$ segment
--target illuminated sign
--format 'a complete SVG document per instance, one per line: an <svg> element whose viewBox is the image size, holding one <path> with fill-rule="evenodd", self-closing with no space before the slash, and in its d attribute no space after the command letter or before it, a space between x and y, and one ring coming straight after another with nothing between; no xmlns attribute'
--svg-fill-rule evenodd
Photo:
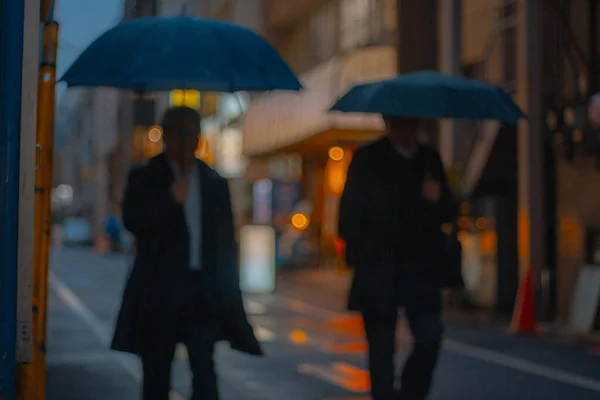
<svg viewBox="0 0 600 400"><path fill-rule="evenodd" d="M186 90L178 89L170 92L169 101L170 106L186 106L195 109L199 109L201 105L201 99L200 92L196 90Z"/></svg>

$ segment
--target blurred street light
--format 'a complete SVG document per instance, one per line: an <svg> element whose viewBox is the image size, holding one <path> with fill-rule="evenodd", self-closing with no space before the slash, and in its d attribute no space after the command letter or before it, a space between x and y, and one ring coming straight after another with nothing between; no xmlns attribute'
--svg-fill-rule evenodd
<svg viewBox="0 0 600 400"><path fill-rule="evenodd" d="M162 131L161 127L155 126L150 129L148 133L148 138L151 142L155 143L159 142L162 138Z"/></svg>
<svg viewBox="0 0 600 400"><path fill-rule="evenodd" d="M299 230L305 230L308 228L310 221L309 217L305 214L297 213L298 214L294 214L291 218L291 223L293 227Z"/></svg>
<svg viewBox="0 0 600 400"><path fill-rule="evenodd" d="M329 156L331 160L336 161L341 161L344 157L344 151L342 148L335 146L337 147L332 147L329 151Z"/></svg>

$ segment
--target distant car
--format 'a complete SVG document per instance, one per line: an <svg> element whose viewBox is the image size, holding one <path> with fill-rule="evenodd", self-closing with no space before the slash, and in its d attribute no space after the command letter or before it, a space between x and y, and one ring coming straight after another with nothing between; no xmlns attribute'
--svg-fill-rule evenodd
<svg viewBox="0 0 600 400"><path fill-rule="evenodd" d="M66 218L62 224L62 243L66 246L93 246L93 241L92 228L91 224L87 219L81 218Z"/></svg>

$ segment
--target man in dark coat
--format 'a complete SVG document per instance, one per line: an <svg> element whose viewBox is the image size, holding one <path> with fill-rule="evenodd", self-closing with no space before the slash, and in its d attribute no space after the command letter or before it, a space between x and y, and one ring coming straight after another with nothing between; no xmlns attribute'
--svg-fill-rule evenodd
<svg viewBox="0 0 600 400"><path fill-rule="evenodd" d="M169 400L171 366L176 346L180 342L187 346L193 377L193 399L218 400L218 393L213 358L215 343L219 340L229 340L233 348L255 355L262 355L261 348L247 319L239 286L236 242L228 183L208 166L194 157L198 142L199 116L195 110L185 107L176 107L166 111L162 125L166 152L152 159L147 165L133 169L130 174L123 202L123 219L125 227L137 238L137 256L125 290L112 347L116 350L139 354L143 363L143 400Z"/></svg>
<svg viewBox="0 0 600 400"><path fill-rule="evenodd" d="M457 216L457 207L448 185L445 171L438 153L432 148L418 143L414 138L419 126L419 120L409 118L385 117L387 136L358 150L351 161L347 175L347 181L340 203L339 236L346 241L346 256L348 264L356 268L350 294L349 309L363 313L369 351L369 365L373 400L422 400L428 396L441 344L443 330L441 318L441 277L440 270L445 238L441 225L452 220ZM394 370L395 334L399 307L403 307L415 341L413 350L405 365L401 379L401 390L394 392L395 381Z"/></svg>

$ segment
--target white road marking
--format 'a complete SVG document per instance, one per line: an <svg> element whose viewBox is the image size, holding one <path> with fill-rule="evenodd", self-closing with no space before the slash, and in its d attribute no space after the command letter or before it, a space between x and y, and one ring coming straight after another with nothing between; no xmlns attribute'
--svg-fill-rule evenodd
<svg viewBox="0 0 600 400"><path fill-rule="evenodd" d="M558 382L600 393L600 380L589 378L563 370L547 366L515 357L452 340L448 339L443 342L445 349L464 356L509 368L521 372L527 373Z"/></svg>
<svg viewBox="0 0 600 400"><path fill-rule="evenodd" d="M511 356L502 353L471 345L458 341L448 339L444 341L444 349L453 353L529 374L538 376L553 381L600 393L600 380L590 378L556 368ZM346 317L351 314L337 312L320 308L300 301L279 296L283 300L296 309L307 315L329 318L341 318Z"/></svg>
<svg viewBox="0 0 600 400"><path fill-rule="evenodd" d="M65 283L60 280L56 275L50 272L49 279L49 284L50 288L57 296L81 321L85 323L101 342L109 347L111 341L112 331L111 327L101 321L68 287ZM137 382L141 382L142 378L139 362L135 356L129 356L125 354L114 352L112 357L118 361L123 367ZM183 396L172 390L170 396L170 400L184 400Z"/></svg>

